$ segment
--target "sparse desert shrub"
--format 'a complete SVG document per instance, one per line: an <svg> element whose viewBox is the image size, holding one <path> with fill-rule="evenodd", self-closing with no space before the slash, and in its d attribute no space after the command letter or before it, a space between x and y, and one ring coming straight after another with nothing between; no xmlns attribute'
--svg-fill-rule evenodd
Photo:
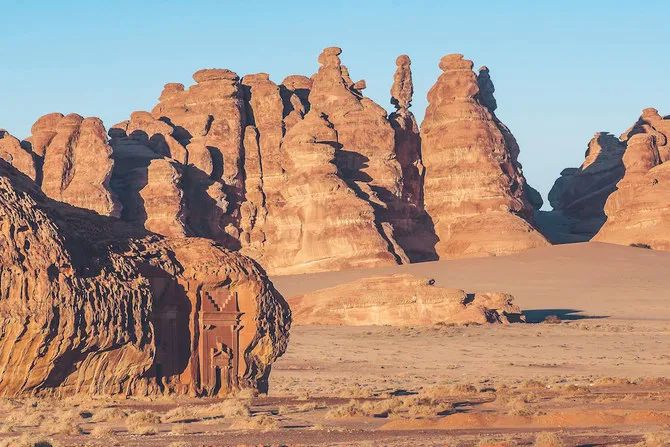
<svg viewBox="0 0 670 447"><path fill-rule="evenodd" d="M55 420L45 418L39 427L40 431L49 435L78 435L84 433L79 423L80 418L77 412L68 411L62 414Z"/></svg>
<svg viewBox="0 0 670 447"><path fill-rule="evenodd" d="M535 440L534 447L563 447L564 445L560 439L555 433L549 432L542 432L537 435Z"/></svg>
<svg viewBox="0 0 670 447"><path fill-rule="evenodd" d="M172 442L166 447L191 447L194 445L190 443L185 441L174 441L176 442Z"/></svg>
<svg viewBox="0 0 670 447"><path fill-rule="evenodd" d="M154 434L158 431L155 426L160 423L160 417L151 411L140 411L130 414L126 419L126 427L129 433L140 435L149 435Z"/></svg>
<svg viewBox="0 0 670 447"><path fill-rule="evenodd" d="M590 388L580 385L573 384L569 384L561 388L561 393L567 395L571 396L575 396L587 394L591 393Z"/></svg>
<svg viewBox="0 0 670 447"><path fill-rule="evenodd" d="M260 415L242 419L237 419L231 424L230 429L237 430L256 430L265 431L276 430L280 428L280 424L276 420L269 416L265 415Z"/></svg>
<svg viewBox="0 0 670 447"><path fill-rule="evenodd" d="M666 447L670 446L670 432L655 432L645 434L643 440L637 444L637 447Z"/></svg>
<svg viewBox="0 0 670 447"><path fill-rule="evenodd" d="M0 447L59 447L61 445L50 439L36 437L27 433L19 437L16 437L0 440Z"/></svg>
<svg viewBox="0 0 670 447"><path fill-rule="evenodd" d="M516 398L511 400L507 403L508 413L515 416L530 417L535 415L539 412L531 405L530 405L521 398Z"/></svg>
<svg viewBox="0 0 670 447"><path fill-rule="evenodd" d="M94 412L91 418L91 422L108 422L119 421L123 420L128 416L127 412L119 408L115 407L109 408L104 408L98 411Z"/></svg>
<svg viewBox="0 0 670 447"><path fill-rule="evenodd" d="M490 438L484 438L479 441L477 445L479 447L512 447L512 442L506 439Z"/></svg>
<svg viewBox="0 0 670 447"><path fill-rule="evenodd" d="M649 244L641 243L633 243L629 244L631 247L647 249L651 249L652 248Z"/></svg>
<svg viewBox="0 0 670 447"><path fill-rule="evenodd" d="M96 438L107 438L113 436L114 434L113 430L109 427L108 426L96 425L91 431L90 435Z"/></svg>
<svg viewBox="0 0 670 447"><path fill-rule="evenodd" d="M319 402L308 402L294 406L284 405L279 407L279 414L302 413L326 408L326 404Z"/></svg>
<svg viewBox="0 0 670 447"><path fill-rule="evenodd" d="M131 414L127 416L126 421L126 425L154 425L160 423L160 417L155 413L151 411L138 411Z"/></svg>
<svg viewBox="0 0 670 447"><path fill-rule="evenodd" d="M156 434L158 431L156 427L157 426L147 425L138 425L140 426L128 427L128 432L137 435L147 436Z"/></svg>
<svg viewBox="0 0 670 447"><path fill-rule="evenodd" d="M420 396L409 396L407 397L396 397L387 399L372 401L362 401L352 400L347 403L334 408L327 413L326 417L331 418L360 417L360 416L373 417L406 417L410 418L433 417L452 408L451 404L447 402L442 402L431 398Z"/></svg>
<svg viewBox="0 0 670 447"><path fill-rule="evenodd" d="M165 414L162 418L162 422L179 422L202 419L231 418L247 417L251 415L250 406L249 401L237 399L226 399L214 404L199 406L182 406L176 407Z"/></svg>
<svg viewBox="0 0 670 447"><path fill-rule="evenodd" d="M225 418L248 417L251 413L250 408L250 404L248 401L237 399L226 399L220 402L199 408L198 415L202 418L217 418L221 417Z"/></svg>
<svg viewBox="0 0 670 447"><path fill-rule="evenodd" d="M469 395L476 394L480 391L473 385L469 384L455 384L451 385L441 385L425 388L419 392L420 395L426 397L436 399L448 399L454 396Z"/></svg>

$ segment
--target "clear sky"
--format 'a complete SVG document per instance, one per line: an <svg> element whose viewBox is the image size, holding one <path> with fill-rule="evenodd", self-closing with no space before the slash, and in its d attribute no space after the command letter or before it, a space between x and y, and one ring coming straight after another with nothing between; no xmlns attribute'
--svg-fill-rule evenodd
<svg viewBox="0 0 670 447"><path fill-rule="evenodd" d="M476 68L487 64L496 88L498 114L518 139L526 178L545 195L563 168L580 165L588 141L596 131L609 131L618 135L637 119L643 107L654 106L664 115L670 114L670 2L666 0L629 1L608 0L464 1L357 0L309 1L156 1L152 0L78 1L36 1L0 0L3 21L0 30L0 125L18 137L26 137L33 122L41 115L55 111L101 117L108 127L128 117L131 111L152 109L165 82L192 83L191 74L202 67L230 68L241 75L266 71L276 83L289 74L313 74L317 68L316 58L324 46L340 46L353 80L366 79L366 94L390 110L389 92L397 54L411 55L415 87L414 112L421 120L426 106L426 93L440 72L437 65L441 55L458 52L473 60Z"/></svg>

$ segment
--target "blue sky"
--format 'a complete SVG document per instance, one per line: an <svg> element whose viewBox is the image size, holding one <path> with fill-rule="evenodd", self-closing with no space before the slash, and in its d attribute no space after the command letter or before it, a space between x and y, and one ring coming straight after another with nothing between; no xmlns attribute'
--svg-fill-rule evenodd
<svg viewBox="0 0 670 447"><path fill-rule="evenodd" d="M643 107L654 106L664 115L670 114L670 2L651 0L641 3L629 1L385 1L193 1L28 1L2 0L3 27L0 33L0 126L19 137L26 137L35 118L52 111L102 117L107 127L126 118L132 111L152 109L165 82L192 83L190 74L202 67L230 68L240 74L267 72L278 83L288 74L312 74L317 68L316 56L324 46L342 46L342 58L353 78L367 80L366 94L390 110L389 95L396 55L404 53L411 55L415 86L414 112L421 120L426 106L426 93L440 73L437 64L443 54L458 52L473 60L476 67L487 64L496 87L499 117L509 126L521 145L521 158L528 181L545 195L563 168L580 165L588 141L596 131L609 130L617 135L635 121Z"/></svg>

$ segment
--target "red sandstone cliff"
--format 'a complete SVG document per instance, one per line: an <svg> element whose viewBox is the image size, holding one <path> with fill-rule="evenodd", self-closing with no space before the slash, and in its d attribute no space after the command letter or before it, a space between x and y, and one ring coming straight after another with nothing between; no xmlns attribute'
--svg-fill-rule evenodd
<svg viewBox="0 0 670 447"><path fill-rule="evenodd" d="M225 394L236 388L266 389L270 365L286 348L290 315L287 305L254 262L203 239L166 239L119 221L48 199L31 180L4 161L0 160L0 311L3 329L0 335L0 395L41 394L67 395L79 393L97 394L147 395L166 393L201 395Z"/></svg>
<svg viewBox="0 0 670 447"><path fill-rule="evenodd" d="M428 94L429 105L421 129L422 155L426 169L424 194L426 210L432 218L439 241L436 246L439 257L456 257L506 254L549 244L534 227L532 221L533 208L526 195L525 180L517 160L518 146L507 129L493 114L494 102L491 95L492 89L481 90L470 61L457 54L442 57L439 66L443 72Z"/></svg>
<svg viewBox="0 0 670 447"><path fill-rule="evenodd" d="M33 125L32 136L22 143L4 132L0 138L0 156L37 182L48 196L105 215L117 216L135 226L169 237L204 237L254 257L272 273L294 273L420 261L448 257L504 254L547 243L533 228L532 212L542 202L524 180L518 160L519 147L511 133L496 117L493 85L485 66L476 77L471 63L458 56L444 57L441 66L445 71L429 94L430 104L421 131L411 110L413 88L410 57L403 55L397 58L390 99L396 110L391 114L363 94L365 81L354 82L340 59L341 49L332 46L320 53L318 71L311 77L291 75L277 85L264 73L240 76L227 69L202 69L193 74L195 85L166 84L152 112L133 112L129 119L111 127L108 142L99 119L49 113Z"/></svg>

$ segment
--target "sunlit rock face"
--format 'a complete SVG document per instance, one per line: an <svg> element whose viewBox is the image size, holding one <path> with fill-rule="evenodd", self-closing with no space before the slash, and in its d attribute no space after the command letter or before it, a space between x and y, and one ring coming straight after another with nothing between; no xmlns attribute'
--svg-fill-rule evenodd
<svg viewBox="0 0 670 447"><path fill-rule="evenodd" d="M0 396L47 394L56 395L89 394L154 395L159 394L224 395L240 388L266 390L271 363L286 349L290 319L289 308L262 271L252 260L229 251L208 240L197 238L164 238L118 220L48 199L31 180L0 159L0 316L3 330L0 336Z"/></svg>
<svg viewBox="0 0 670 447"><path fill-rule="evenodd" d="M572 219L567 229L571 233L591 240L666 250L670 249L670 225L668 191L668 172L670 125L670 118L663 118L656 109L648 108L643 110L638 120L618 138L605 132L598 132L589 143L584 162L579 168L565 168L549 193L549 199L554 211Z"/></svg>
<svg viewBox="0 0 670 447"><path fill-rule="evenodd" d="M540 195L525 183L518 160L519 147L511 133L497 118L493 84L486 66L475 76L470 62L455 54L442 59L443 73L429 94L430 104L421 130L410 108L414 91L409 55L397 57L390 91L392 114L363 94L367 82L352 80L350 70L341 62L342 49L333 46L322 50L314 76L290 75L277 85L266 72L240 76L226 68L200 69L193 74L194 84L187 87L179 83L167 83L151 111L136 111L126 120L111 126L107 137L100 119L54 113L41 117L33 127L31 137L21 142L4 131L0 137L0 157L34 180L50 198L122 220L138 228L169 237L202 237L254 258L273 274L309 272L423 261L452 257L506 254L547 243L533 228L533 209L542 205Z"/></svg>
<svg viewBox="0 0 670 447"><path fill-rule="evenodd" d="M533 208L526 195L526 183L517 160L518 146L507 129L492 113L495 105L487 69L478 78L472 70L473 63L457 53L442 58L439 65L443 72L428 93L429 104L421 128L421 138L423 162L426 168L424 193L425 207L433 222L438 241L435 249L441 258L507 254L548 244L544 237L533 227ZM482 90L480 83L488 87Z"/></svg>

